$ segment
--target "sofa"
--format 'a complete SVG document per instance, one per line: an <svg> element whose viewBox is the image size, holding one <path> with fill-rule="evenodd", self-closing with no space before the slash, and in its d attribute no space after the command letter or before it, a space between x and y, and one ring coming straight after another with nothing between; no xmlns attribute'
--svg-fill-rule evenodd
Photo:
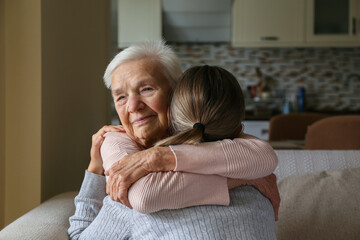
<svg viewBox="0 0 360 240"><path fill-rule="evenodd" d="M279 219L276 223L276 233L279 240L297 240L325 239L329 240L336 239L360 239L360 182L360 150L275 150L279 160L279 164L275 171L278 178L278 185L281 198L279 213ZM0 231L0 240L42 240L48 239L55 240L69 239L66 232L69 225L68 219L74 212L73 200L78 192L67 192L54 197L30 211Z"/></svg>

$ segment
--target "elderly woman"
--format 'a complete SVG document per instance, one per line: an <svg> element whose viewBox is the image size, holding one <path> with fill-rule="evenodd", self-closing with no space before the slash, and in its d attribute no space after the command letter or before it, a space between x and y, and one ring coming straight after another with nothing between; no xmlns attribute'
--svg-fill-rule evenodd
<svg viewBox="0 0 360 240"><path fill-rule="evenodd" d="M107 146L114 146L120 149L117 154L110 157L118 160L111 169L107 190L114 200L119 200L130 206L126 201L127 189L135 181L151 172L176 170L176 177L180 176L193 192L188 191L188 195L196 195L196 189L201 189L202 199L212 199L202 204L229 204L228 177L249 179L267 176L275 169L277 161L276 156L269 145L244 133L240 138L196 145L180 145L169 147L151 147L157 141L169 135L168 128L168 100L175 80L179 75L176 70L178 65L175 55L161 43L132 46L117 55L109 65L104 77L111 80L111 87L116 109L128 137L126 141L136 143L137 150L147 149L136 153L123 151L116 141L112 142L110 136ZM253 196L254 205L244 202L225 207L215 206L204 206L159 212L154 214L140 214L111 199L105 192L105 178L99 148L103 141L102 135L108 131L117 130L113 127L105 127L93 136L93 144L91 152L91 161L79 194L75 199L76 209L75 215L70 219L71 225L69 232L71 239L125 239L129 238L142 239L175 239L198 238L216 239L234 235L230 238L237 239L236 234L243 235L245 239L273 237L273 226L268 218L261 218L264 212L258 207L259 195ZM186 206L185 196L181 196L179 207ZM256 215L248 215L250 208ZM161 181L171 183L171 179L165 179ZM165 187L164 196L169 190ZM179 189L186 192L187 188ZM191 178L197 181L191 183ZM220 216L220 220L213 217Z"/></svg>

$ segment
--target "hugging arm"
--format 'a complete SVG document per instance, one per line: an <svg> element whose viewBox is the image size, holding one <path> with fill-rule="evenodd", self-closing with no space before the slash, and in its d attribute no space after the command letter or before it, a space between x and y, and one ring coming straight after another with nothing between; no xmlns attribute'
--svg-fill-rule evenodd
<svg viewBox="0 0 360 240"><path fill-rule="evenodd" d="M155 212L164 209L176 209L190 206L207 204L228 205L229 201L227 178L216 175L206 175L168 171L166 172L152 172L134 182L129 189L129 202L114 194L110 194L113 200L119 201L130 207L132 206L136 210L143 213ZM119 158L127 157L139 151L133 141L124 133L107 133L103 144L101 148L101 153L106 171L112 164L117 164ZM115 185L114 188L122 188L121 184L111 184L111 175L108 180L107 185ZM111 192L112 187L107 186L108 191ZM131 162L129 165L133 165Z"/></svg>
<svg viewBox="0 0 360 240"><path fill-rule="evenodd" d="M228 182L232 180L225 177L214 174L196 174L181 172L170 172L158 172L149 174L135 182L130 189L129 194L130 204L137 210L144 213L156 211L163 209L173 209L196 205L211 204L216 204L225 205L229 204L228 186ZM104 162L112 161L116 164L121 161L114 161L114 155L118 160L120 156L118 154L120 150L124 156L132 157L126 154L130 154L136 151L124 151L124 145L129 148L131 140L124 134L121 137L121 133L111 133L106 136L102 149L102 155ZM250 144L250 147L245 147L242 149L249 157L251 151L255 151L262 147L261 142L258 143L256 138L253 138L255 143ZM241 181L234 181L231 187L243 185ZM218 143L213 143L218 149L223 147ZM264 170L262 168L259 175L264 174ZM243 176L251 176L251 173L247 173ZM120 197L119 199L114 199L124 203ZM222 158L219 161L225 162ZM239 144L236 140L234 144ZM205 148L213 147L210 145ZM259 154L265 154L264 151ZM232 140L229 144L233 144ZM203 156L206 158L206 154Z"/></svg>
<svg viewBox="0 0 360 240"><path fill-rule="evenodd" d="M239 137L232 140L226 139L215 142L210 142L194 145L178 145L170 146L176 158L176 166L174 171L188 172L202 174L214 174L230 178L247 179L254 179L264 177L270 175L275 169L278 163L277 157L273 149L268 143L250 135L242 133Z"/></svg>
<svg viewBox="0 0 360 240"><path fill-rule="evenodd" d="M162 172L150 173L133 184L129 190L129 200L135 210L142 213L149 213L167 209L177 209L191 206L206 205L229 205L229 195L227 182L227 178L215 175L206 175L187 173L175 172L171 171L169 172Z"/></svg>

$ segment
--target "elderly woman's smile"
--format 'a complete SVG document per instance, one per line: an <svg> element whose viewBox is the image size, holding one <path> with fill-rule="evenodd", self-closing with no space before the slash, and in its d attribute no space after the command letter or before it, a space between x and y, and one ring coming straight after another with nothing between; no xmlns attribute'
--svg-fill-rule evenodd
<svg viewBox="0 0 360 240"><path fill-rule="evenodd" d="M149 116L141 116L138 118L132 121L131 121L133 125L140 126L146 124L149 120L150 122L151 118L156 117L156 115L151 115Z"/></svg>
<svg viewBox="0 0 360 240"><path fill-rule="evenodd" d="M112 80L112 93L116 110L127 133L130 137L140 144L147 147L166 136L168 128L168 120L167 116L168 100L171 89L166 79L163 74L161 65L156 61L149 59L141 59L143 60L130 61L120 64L114 72Z"/></svg>

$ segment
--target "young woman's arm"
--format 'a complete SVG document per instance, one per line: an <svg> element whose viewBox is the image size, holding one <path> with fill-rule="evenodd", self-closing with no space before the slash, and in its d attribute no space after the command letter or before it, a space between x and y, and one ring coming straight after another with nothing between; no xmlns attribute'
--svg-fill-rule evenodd
<svg viewBox="0 0 360 240"><path fill-rule="evenodd" d="M193 145L176 145L168 147L153 147L121 158L115 158L113 166L105 173L111 177L112 185L116 182L127 188L133 183L150 172L167 171L177 171L209 175L214 174L230 178L249 179L254 179L270 175L276 168L278 161L276 154L270 145L266 142L247 134L243 134L239 137L232 140L228 139L215 142L209 142Z"/></svg>
<svg viewBox="0 0 360 240"><path fill-rule="evenodd" d="M245 134L241 134L240 137L232 140L227 139L215 142L210 142L194 145L178 145L170 146L176 158L176 166L174 171L178 171L205 174L215 174L231 178L248 179L254 179L264 177L270 175L275 169L278 163L277 157L273 149L268 143L250 135Z"/></svg>
<svg viewBox="0 0 360 240"><path fill-rule="evenodd" d="M116 195L110 194L113 199L121 202L126 205L130 205L138 211L145 213L166 209L175 209L189 206L209 204L225 205L229 205L229 197L227 179L228 178L216 175L207 175L187 173L169 171L167 172L152 172L141 178L134 183L129 190L129 196L130 204L129 204L120 197L118 199ZM103 160L103 165L106 172L113 164L117 164L118 160L140 151L139 147L124 133L113 132L104 134L105 139L101 147L101 156ZM107 186L109 192L113 187Z"/></svg>
<svg viewBox="0 0 360 240"><path fill-rule="evenodd" d="M176 172L158 172L149 174L135 182L130 188L128 194L130 203L135 210L142 213L149 213L167 209L178 209L191 206L208 205L229 205L229 193L228 189L227 178L215 175L206 175L186 173Z"/></svg>
<svg viewBox="0 0 360 240"><path fill-rule="evenodd" d="M161 172L151 173L135 182L129 190L129 197L130 203L135 210L144 213L148 213L158 211L164 209L174 209L192 206L210 204L229 205L229 197L228 188L232 188L241 185L245 185L245 181L231 179L213 174L206 174L208 175L169 171L167 172ZM101 150L105 171L114 163L116 164L119 158L135 153L139 150L131 139L129 139L125 133L107 133ZM261 191L260 182L255 183L260 186L255 186ZM266 197L273 197L265 192L264 192ZM267 191L274 185L268 187ZM267 183L264 178L263 183ZM249 180L246 184L248 186Z"/></svg>

